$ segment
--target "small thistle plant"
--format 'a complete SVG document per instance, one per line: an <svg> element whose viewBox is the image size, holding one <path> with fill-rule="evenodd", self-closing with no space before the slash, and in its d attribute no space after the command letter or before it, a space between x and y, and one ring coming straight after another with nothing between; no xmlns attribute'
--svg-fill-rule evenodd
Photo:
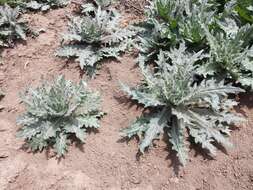
<svg viewBox="0 0 253 190"><path fill-rule="evenodd" d="M18 39L25 40L26 40L26 35L29 31L29 30L25 22L19 18L20 16L20 9L17 7L13 9L7 5L3 5L5 6L0 6L0 47L9 47L13 46L15 40L20 40Z"/></svg>
<svg viewBox="0 0 253 190"><path fill-rule="evenodd" d="M119 13L115 10L110 8L104 9L105 4L99 3L96 5L89 3L82 7L82 11L83 15L72 18L69 27L69 33L64 36L64 43L62 47L57 51L56 55L60 57L71 58L75 58L78 63L79 61L80 68L85 70L90 77L94 76L102 60L109 58L114 58L119 59L120 53L124 52L130 46L132 37L135 36L135 32L127 28L122 28L120 23L121 21L121 17Z"/></svg>
<svg viewBox="0 0 253 190"><path fill-rule="evenodd" d="M29 89L26 93L22 95L22 100L26 108L26 112L17 119L17 124L22 126L18 132L17 136L26 140L26 144L33 151L41 151L46 148L53 147L58 156L61 157L66 153L69 142L74 137L83 143L84 142L89 128L99 128L99 118L103 116L104 113L100 111L100 98L98 94L93 92L88 89L87 84L82 80L79 85L74 85L71 81L67 80L62 76L59 76L53 83L45 82L39 87L35 89Z"/></svg>

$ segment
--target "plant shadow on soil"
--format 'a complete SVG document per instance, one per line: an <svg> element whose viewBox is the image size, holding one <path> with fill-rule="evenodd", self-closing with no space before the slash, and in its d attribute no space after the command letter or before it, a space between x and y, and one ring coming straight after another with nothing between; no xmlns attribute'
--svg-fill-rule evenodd
<svg viewBox="0 0 253 190"><path fill-rule="evenodd" d="M240 102L239 100L240 103L239 106L244 106L250 109L253 108L253 92L248 93L242 94L241 94L239 98L240 98Z"/></svg>
<svg viewBox="0 0 253 190"><path fill-rule="evenodd" d="M143 112L145 112L145 109L142 108L144 107L137 103L139 102L132 100L127 96L125 95L120 96L116 95L114 95L115 100L116 99L118 103L128 107L128 109L133 108L131 107L137 106L136 109L137 110L143 109Z"/></svg>

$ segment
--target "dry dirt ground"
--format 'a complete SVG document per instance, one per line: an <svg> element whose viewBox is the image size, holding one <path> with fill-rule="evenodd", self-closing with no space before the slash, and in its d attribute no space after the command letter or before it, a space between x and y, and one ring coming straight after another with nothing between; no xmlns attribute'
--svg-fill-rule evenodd
<svg viewBox="0 0 253 190"><path fill-rule="evenodd" d="M15 48L3 51L3 63L0 67L0 83L6 94L0 105L6 107L0 114L0 190L7 190L86 190L161 190L232 190L253 189L253 95L248 95L241 98L240 110L247 115L247 122L239 126L233 131L231 139L235 144L234 148L225 153L220 151L215 159L211 159L197 147L190 147L190 160L185 168L178 170L175 155L163 141L156 141L156 147L149 150L149 152L137 159L136 155L138 142L134 139L127 143L120 140L119 130L128 126L135 117L141 114L141 109L128 103L119 88L118 81L123 81L130 85L135 85L141 77L132 57L128 55L123 56L121 63L110 61L104 64L97 77L93 80L89 81L89 85L95 90L100 91L103 102L103 110L108 113L101 121L101 128L97 134L92 133L88 137L85 145L81 147L71 146L65 158L59 161L44 152L33 154L20 149L24 141L15 137L18 127L15 122L17 116L25 110L17 94L28 86L34 86L38 85L42 77L48 79L63 73L67 78L77 82L81 79L79 68L75 63L66 64L66 61L55 57L54 52L60 44L61 36L67 29L67 20L66 15L71 15L71 7L53 10L45 14L40 13L24 15L34 29L43 28L47 31L35 39L29 38L26 44L17 44Z"/></svg>

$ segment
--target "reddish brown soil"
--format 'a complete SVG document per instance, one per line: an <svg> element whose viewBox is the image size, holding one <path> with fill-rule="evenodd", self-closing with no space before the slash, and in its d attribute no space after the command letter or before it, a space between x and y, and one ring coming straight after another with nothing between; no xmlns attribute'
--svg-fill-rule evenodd
<svg viewBox="0 0 253 190"><path fill-rule="evenodd" d="M17 127L15 121L17 116L25 110L18 97L18 93L30 85L34 86L38 85L42 77L49 79L63 73L67 78L77 82L81 79L77 64L72 63L67 65L65 61L55 57L53 52L59 47L62 33L66 31L67 23L66 14L71 14L70 7L65 9L53 10L46 14L30 14L25 16L33 28L43 28L47 31L35 39L28 39L26 44L18 44L15 48L7 50L3 53L3 64L0 68L0 78L1 86L6 94L5 98L0 102L5 108L0 114L0 189L12 190L16 189L29 190L85 190L118 190L122 189L129 190L157 190L161 189L172 190L232 190L253 189L253 109L247 108L253 105L252 96L243 97L243 101L247 104L240 107L248 116L248 121L233 131L231 139L236 146L226 154L220 151L215 159L209 159L202 151L195 147L190 148L190 160L185 168L178 171L175 155L163 141L158 141L155 148L150 149L148 153L137 159L136 155L138 143L135 139L127 143L120 140L119 130L128 126L135 117L141 114L142 110L128 104L118 86L118 81L123 81L130 85L135 85L141 77L134 63L134 59L130 56L124 56L121 63L111 61L103 65L97 77L88 83L92 88L101 92L103 103L103 110L108 113L101 121L101 128L97 134L91 133L83 147L71 146L65 158L59 162L54 158L44 152L35 154L29 153L21 149L23 141L15 137Z"/></svg>

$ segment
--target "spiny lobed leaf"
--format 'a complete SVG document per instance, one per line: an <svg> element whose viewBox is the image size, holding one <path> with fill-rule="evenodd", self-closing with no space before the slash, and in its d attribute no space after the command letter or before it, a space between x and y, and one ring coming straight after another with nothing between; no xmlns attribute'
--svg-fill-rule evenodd
<svg viewBox="0 0 253 190"><path fill-rule="evenodd" d="M186 51L185 43L181 43L179 48L171 49L171 51L160 51L157 61L156 73L144 65L140 65L144 79L144 83L136 88L129 88L123 85L123 90L132 98L151 110L151 114L145 115L135 121L129 128L123 130L123 136L130 137L137 135L141 138L140 147L140 151L144 152L145 148L151 146L153 140L159 137L159 135L166 131L173 150L177 151L177 155L181 163L185 165L187 158L187 148L185 145L185 133L189 130L189 135L193 137L196 143L199 143L213 155L215 155L216 149L212 142L217 142L226 147L232 146L227 138L229 134L229 125L242 121L242 119L231 111L237 103L231 99L227 99L229 94L237 94L245 91L237 87L234 87L228 84L226 85L222 82L217 82L211 79L202 81L198 84L195 79L196 62L207 57L202 51L195 53L190 53Z"/></svg>
<svg viewBox="0 0 253 190"><path fill-rule="evenodd" d="M253 89L253 73L252 69L253 61L252 47L253 43L253 25L250 18L253 14L253 1L250 2L246 0L241 1L231 0L226 1L206 0L189 0L185 1L177 0L155 0L150 3L146 10L147 18L141 25L143 29L140 33L140 39L138 45L140 53L138 60L139 63L144 63L153 62L157 57L161 49L167 52L171 48L178 47L182 40L186 42L188 52L203 50L208 56L203 60L196 63L203 66L199 70L200 75L205 78L215 78L238 83L247 90Z"/></svg>
<svg viewBox="0 0 253 190"><path fill-rule="evenodd" d="M70 58L71 57L76 58L76 61L79 62L81 69L85 69L89 76L94 76L94 75L99 64L103 59L108 58L114 58L118 59L120 54L126 50L130 46L132 37L136 34L134 31L127 28L121 28L121 16L115 10L111 9L103 9L99 6L95 8L94 5L89 5L94 8L89 8L84 9L84 15L73 18L69 26L69 33L64 36L64 40L65 42L62 47L57 51L56 55L62 57Z"/></svg>
<svg viewBox="0 0 253 190"><path fill-rule="evenodd" d="M13 45L14 41L19 39L24 40L26 40L26 35L28 31L28 28L25 22L20 19L19 18L20 14L20 10L19 7L18 7L14 9L8 6L9 5L3 5L5 6L0 6L0 46L3 47L9 47Z"/></svg>
<svg viewBox="0 0 253 190"><path fill-rule="evenodd" d="M63 76L59 76L52 84L48 82L44 82L41 87L34 89L30 89L21 97L26 107L26 112L16 120L19 125L23 126L18 132L18 137L24 138L26 141L28 146L34 151L41 151L49 146L53 146L56 152L59 157L63 156L67 150L67 146L68 142L73 135L82 142L85 142L86 130L89 128L99 128L100 126L98 120L103 114L100 110L100 98L98 94L91 91L87 88L87 84L82 80L78 86L72 83L73 82L66 80Z"/></svg>

